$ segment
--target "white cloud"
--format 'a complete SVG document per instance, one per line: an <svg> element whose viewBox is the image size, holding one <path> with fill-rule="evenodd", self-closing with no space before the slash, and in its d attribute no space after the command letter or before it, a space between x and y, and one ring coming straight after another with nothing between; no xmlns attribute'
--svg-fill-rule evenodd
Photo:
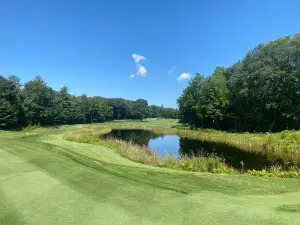
<svg viewBox="0 0 300 225"><path fill-rule="evenodd" d="M137 75L144 77L147 76L147 71L145 67L139 64L137 66L138 70L137 71Z"/></svg>
<svg viewBox="0 0 300 225"><path fill-rule="evenodd" d="M171 74L175 71L176 67L174 66L172 66L172 68L168 70L168 73Z"/></svg>
<svg viewBox="0 0 300 225"><path fill-rule="evenodd" d="M135 63L139 63L141 60L145 60L147 58L141 55L139 55L135 53L133 54L132 55L133 60L134 58Z"/></svg>
<svg viewBox="0 0 300 225"><path fill-rule="evenodd" d="M147 72L148 73L146 68L144 67L146 66L141 65L140 62L141 61L146 59L146 57L135 53L133 55L132 53L132 58L133 58L136 65L137 69L136 75L139 76L143 77L147 76ZM130 78L134 78L135 74L131 74L130 77Z"/></svg>
<svg viewBox="0 0 300 225"><path fill-rule="evenodd" d="M184 80L188 80L191 79L191 75L188 73L182 73L178 78L177 77L178 81Z"/></svg>

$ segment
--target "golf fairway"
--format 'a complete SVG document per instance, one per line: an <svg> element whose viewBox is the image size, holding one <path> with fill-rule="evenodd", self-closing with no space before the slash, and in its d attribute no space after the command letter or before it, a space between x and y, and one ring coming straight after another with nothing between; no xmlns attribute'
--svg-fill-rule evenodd
<svg viewBox="0 0 300 225"><path fill-rule="evenodd" d="M49 224L62 225L73 224L164 224L279 224L300 224L300 179L288 179L255 177L244 175L233 175L187 172L148 166L133 162L121 157L111 149L100 146L70 142L63 139L63 133L78 129L78 126L71 126L64 129L32 133L7 133L0 135L0 225Z"/></svg>

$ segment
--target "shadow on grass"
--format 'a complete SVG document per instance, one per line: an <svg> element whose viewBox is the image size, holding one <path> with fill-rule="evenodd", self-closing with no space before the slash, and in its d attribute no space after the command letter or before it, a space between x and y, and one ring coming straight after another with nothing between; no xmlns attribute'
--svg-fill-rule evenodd
<svg viewBox="0 0 300 225"><path fill-rule="evenodd" d="M276 208L277 211L287 212L296 213L300 213L300 204L293 204L289 205L282 205Z"/></svg>

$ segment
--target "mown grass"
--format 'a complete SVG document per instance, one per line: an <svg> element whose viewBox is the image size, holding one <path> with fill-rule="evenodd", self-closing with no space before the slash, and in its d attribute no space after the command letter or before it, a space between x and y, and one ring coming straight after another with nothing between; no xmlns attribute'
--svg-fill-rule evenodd
<svg viewBox="0 0 300 225"><path fill-rule="evenodd" d="M47 131L55 129L59 129L59 126L47 126L33 125L29 125L29 126L18 128L13 129L9 130L0 130L0 134L12 132L27 132L25 133L34 132Z"/></svg>
<svg viewBox="0 0 300 225"><path fill-rule="evenodd" d="M136 120L115 120L110 122L106 122L105 124L111 126L121 127L132 126L136 126L141 127L146 129L153 128L170 128L173 126L178 125L178 120L174 119L155 118L149 118L147 119L142 120L144 121Z"/></svg>
<svg viewBox="0 0 300 225"><path fill-rule="evenodd" d="M150 166L127 160L115 151L104 146L95 145L66 141L61 137L81 131L85 126L77 125L64 128L38 132L15 132L0 136L0 225L13 225L54 224L58 225L105 224L146 224L150 225L163 224L199 224L220 225L224 224L266 225L299 224L298 206L300 205L299 179L282 179L267 177L258 177L238 175L189 172Z"/></svg>

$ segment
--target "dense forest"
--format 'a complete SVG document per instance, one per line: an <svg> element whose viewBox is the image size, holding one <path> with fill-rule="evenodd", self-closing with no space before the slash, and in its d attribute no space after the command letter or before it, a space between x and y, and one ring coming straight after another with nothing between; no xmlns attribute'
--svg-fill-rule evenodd
<svg viewBox="0 0 300 225"><path fill-rule="evenodd" d="M212 128L224 130L258 132L273 132L288 129L300 129L300 34L297 35L284 37L266 44L260 44L253 50L247 53L244 59L227 68L221 67L217 67L211 76L205 77L199 74L194 77L177 101L179 108L181 121L189 124L195 127Z"/></svg>
<svg viewBox="0 0 300 225"><path fill-rule="evenodd" d="M62 87L59 91L55 91L45 83L42 77L39 76L28 82L22 85L18 76L10 76L7 78L0 76L0 129L11 129L23 127L31 125L50 125L103 122L107 120L120 119L142 119L146 117L178 118L178 110L176 109L153 105L149 106L147 101L143 99L139 99L135 101L128 100L120 98L111 99L100 97L89 97L84 94L80 96L74 96L69 94L67 86Z"/></svg>

